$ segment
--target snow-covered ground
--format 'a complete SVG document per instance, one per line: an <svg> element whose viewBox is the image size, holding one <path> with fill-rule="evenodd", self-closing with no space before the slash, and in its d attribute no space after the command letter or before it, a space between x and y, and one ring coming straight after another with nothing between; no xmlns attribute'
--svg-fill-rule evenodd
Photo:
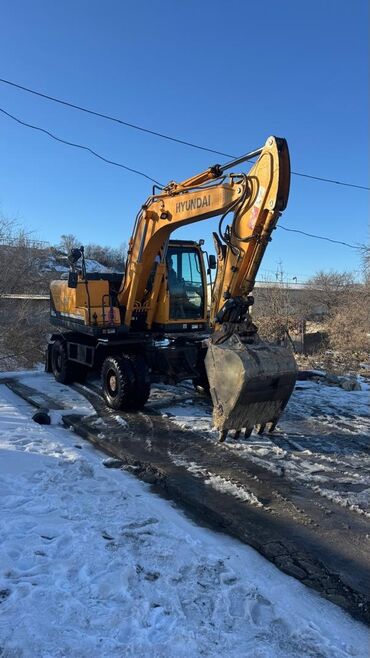
<svg viewBox="0 0 370 658"><path fill-rule="evenodd" d="M231 435L223 446L224 450L235 452L240 456L253 461L269 470L294 480L298 480L319 494L370 518L370 425L369 386L362 381L362 391L346 391L341 388L312 381L299 381L274 434L259 436L255 432L247 439L233 440ZM194 402L194 393L190 386L172 387L161 386L157 397L183 392L185 399L161 405L161 414L170 416L172 421L181 428L203 431L210 441L218 441L217 433L212 429L211 406L207 400ZM190 461L187 468L193 473L196 466ZM210 482L213 476L209 473Z"/></svg>
<svg viewBox="0 0 370 658"><path fill-rule="evenodd" d="M104 656L160 657L165 658L211 656L269 658L323 658L368 657L368 630L342 611L278 570L253 550L230 538L196 526L169 502L151 493L150 488L126 472L105 468L103 454L60 425L60 413L54 410L50 427L37 425L31 419L34 410L0 382L0 490L2 511L0 521L0 657L5 658L88 658ZM84 399L41 374L27 376L26 384L36 384L55 398L58 394L73 408L91 412Z"/></svg>
<svg viewBox="0 0 370 658"><path fill-rule="evenodd" d="M68 272L70 268L69 267L67 257L63 258L62 256L58 258L50 253L49 255L39 259L39 268L40 272L46 272L53 271L63 273ZM110 272L111 270L103 265L97 261L93 259L85 258L86 272Z"/></svg>

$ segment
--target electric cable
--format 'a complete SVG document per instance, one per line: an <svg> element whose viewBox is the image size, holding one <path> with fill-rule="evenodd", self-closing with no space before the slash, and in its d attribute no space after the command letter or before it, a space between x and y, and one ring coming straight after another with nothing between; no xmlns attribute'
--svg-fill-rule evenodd
<svg viewBox="0 0 370 658"><path fill-rule="evenodd" d="M301 234L305 236L322 240L341 245L358 250L363 248L360 245L358 246L345 242L326 237L308 233L297 229L291 229L278 224L277 228L287 231Z"/></svg>
<svg viewBox="0 0 370 658"><path fill-rule="evenodd" d="M89 147L62 139L45 129L25 122L6 111L0 107L0 112L23 126L36 130L45 134L56 141L77 148L84 150L106 163L116 166L137 174L153 182L163 189L163 185L148 175L140 171L127 166L104 157ZM287 231L301 234L310 237L327 241L354 249L361 249L361 247L344 242L332 239L325 236L321 236L307 233L297 229L290 229L277 224L277 228ZM219 223L219 234L222 239L232 250L235 249L234 245L231 245L230 241L225 234L222 233L222 224L227 214L233 210L240 200L238 200L221 217Z"/></svg>
<svg viewBox="0 0 370 658"><path fill-rule="evenodd" d="M163 188L163 185L150 176L138 170L129 167L123 164L109 159L101 155L89 147L63 139L59 137L47 130L38 126L33 125L23 121L1 108L0 107L0 112L23 126L36 130L45 134L56 141L88 152L106 163L119 167L148 179Z"/></svg>
<svg viewBox="0 0 370 658"><path fill-rule="evenodd" d="M11 81L6 79L0 78L0 82L48 100L97 117L117 123L148 134L193 148L223 156L225 157L236 158L237 156L223 152L164 134L123 120L116 117L81 106L38 91ZM370 187L307 174L291 170L291 173L297 176L328 183L370 191Z"/></svg>
<svg viewBox="0 0 370 658"><path fill-rule="evenodd" d="M0 78L0 82L4 83L43 98L65 106L73 108L85 113L93 115L134 129L146 133L171 141L179 143L197 149L210 152L227 157L234 157L229 154L205 147L177 138L172 137L168 135L139 126L104 113L103 113L66 101L57 98L29 88L15 83L5 79Z"/></svg>

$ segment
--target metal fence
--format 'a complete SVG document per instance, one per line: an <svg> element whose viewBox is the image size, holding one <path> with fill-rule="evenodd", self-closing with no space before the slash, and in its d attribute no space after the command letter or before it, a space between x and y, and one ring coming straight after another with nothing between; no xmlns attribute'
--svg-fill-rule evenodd
<svg viewBox="0 0 370 658"><path fill-rule="evenodd" d="M0 238L0 246L7 247L25 247L35 249L45 250L50 248L50 243L46 241L38 240L27 238L20 237L12 239L6 238Z"/></svg>

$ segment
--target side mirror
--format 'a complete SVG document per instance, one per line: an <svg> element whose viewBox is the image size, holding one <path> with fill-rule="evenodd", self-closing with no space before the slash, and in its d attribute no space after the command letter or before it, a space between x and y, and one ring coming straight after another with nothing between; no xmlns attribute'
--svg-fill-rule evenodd
<svg viewBox="0 0 370 658"><path fill-rule="evenodd" d="M209 269L213 270L216 269L216 258L212 253L210 256L209 254L208 263Z"/></svg>
<svg viewBox="0 0 370 658"><path fill-rule="evenodd" d="M78 273L73 271L70 271L68 275L68 287L73 289L77 288L78 280Z"/></svg>
<svg viewBox="0 0 370 658"><path fill-rule="evenodd" d="M81 250L84 248L72 248L68 256L68 260L71 265L74 265L82 256L83 251Z"/></svg>

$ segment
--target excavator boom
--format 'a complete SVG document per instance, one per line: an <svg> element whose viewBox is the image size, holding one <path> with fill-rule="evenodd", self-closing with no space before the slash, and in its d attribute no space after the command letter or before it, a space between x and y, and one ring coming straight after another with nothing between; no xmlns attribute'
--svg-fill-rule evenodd
<svg viewBox="0 0 370 658"><path fill-rule="evenodd" d="M213 323L227 296L246 295L252 290L257 272L266 247L281 212L286 206L289 192L290 178L289 154L286 140L270 137L263 147L223 165L216 165L180 183L171 182L159 193L148 198L138 215L129 245L128 259L125 277L118 300L126 309L124 324L130 326L134 304L142 302L153 264L160 256L160 262L165 265L166 247L171 234L178 228L216 216L226 217L232 210L234 218L229 228L221 233L216 244L218 255L218 267L211 306L211 319ZM252 159L257 158L248 174L225 174L230 169ZM157 306L157 298L151 297L149 306L153 309ZM163 277L164 269L157 269L158 278ZM146 324L151 327L150 321Z"/></svg>

